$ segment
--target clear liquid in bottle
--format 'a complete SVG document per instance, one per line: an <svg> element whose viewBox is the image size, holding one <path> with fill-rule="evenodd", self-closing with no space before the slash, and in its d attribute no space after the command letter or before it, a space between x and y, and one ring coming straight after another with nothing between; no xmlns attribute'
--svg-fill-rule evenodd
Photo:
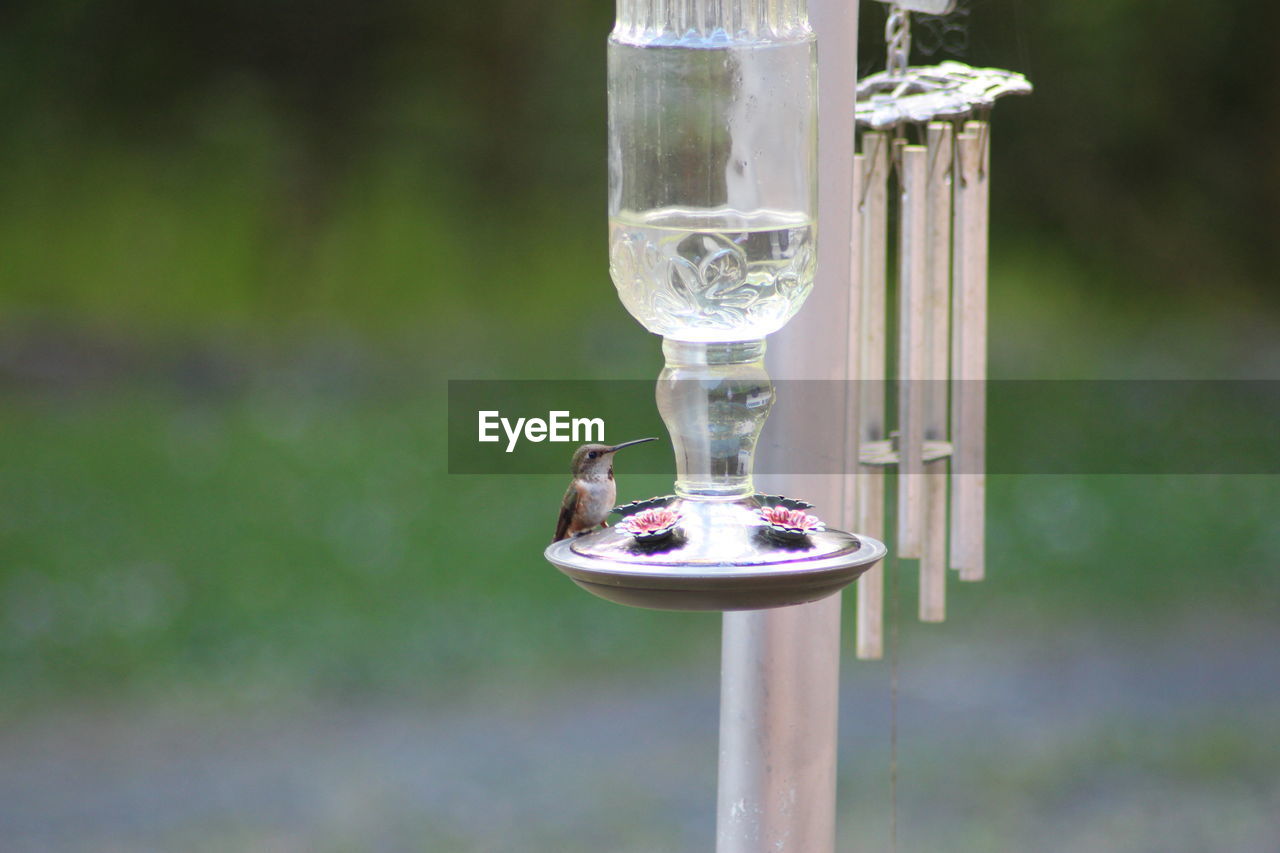
<svg viewBox="0 0 1280 853"><path fill-rule="evenodd" d="M727 210L695 210L668 208L637 216L622 215L610 218L610 272L624 306L650 331L677 340L715 342L759 339L777 330L795 314L814 285L814 224L801 214L764 210L748 214Z"/></svg>

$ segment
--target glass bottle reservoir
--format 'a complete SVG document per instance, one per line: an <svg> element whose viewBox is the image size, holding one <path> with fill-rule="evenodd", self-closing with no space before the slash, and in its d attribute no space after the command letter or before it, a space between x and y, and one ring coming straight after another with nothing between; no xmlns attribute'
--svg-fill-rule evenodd
<svg viewBox="0 0 1280 853"><path fill-rule="evenodd" d="M650 331L683 342L728 342L760 339L784 325L796 312L813 286L815 259L816 72L814 39L802 0L619 0L617 23L609 41L609 234L611 275L626 308Z"/></svg>

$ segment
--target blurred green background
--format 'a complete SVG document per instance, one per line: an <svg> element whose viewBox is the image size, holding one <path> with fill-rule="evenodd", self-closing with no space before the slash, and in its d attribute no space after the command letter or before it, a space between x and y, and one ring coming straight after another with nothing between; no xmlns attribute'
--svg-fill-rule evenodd
<svg viewBox="0 0 1280 853"><path fill-rule="evenodd" d="M444 384L451 378L650 378L660 369L659 345L622 310L608 281L605 239L604 41L614 10L600 2L97 2L10 3L0 14L0 814L3 850L707 850L713 842L717 617L628 611L580 594L540 558L565 478L447 476ZM953 586L946 626L914 623L914 564L901 567L899 850L1280 850L1279 483L1272 477L992 477L987 583ZM1274 6L1244 3L963 1L955 26L917 24L915 61L955 58L1025 71L1037 93L999 106L993 121L991 374L1001 378L1276 378L1280 370L1280 161ZM842 722L841 831L843 849L888 850L888 664L854 662L848 649ZM881 68L883 7L863 2L860 67ZM622 474L620 499L665 492L666 481Z"/></svg>

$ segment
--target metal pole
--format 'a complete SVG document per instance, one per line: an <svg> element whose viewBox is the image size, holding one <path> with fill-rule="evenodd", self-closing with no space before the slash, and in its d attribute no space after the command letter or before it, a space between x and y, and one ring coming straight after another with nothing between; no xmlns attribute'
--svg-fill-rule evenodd
<svg viewBox="0 0 1280 853"><path fill-rule="evenodd" d="M764 611L726 612L723 618L717 853L832 853L835 841L835 796L841 595L813 603ZM813 293L794 321L770 340L770 372L778 379L847 379L852 221L855 175L853 109L856 79L857 4L846 0L809 0L810 19L818 39L819 87L819 233L817 279ZM771 478L768 488L812 500L828 518L849 519L843 471L824 476L804 477L781 475ZM785 431L784 447L802 444L843 451L846 438L844 421L797 420L772 426ZM833 394L846 392L842 382L833 382ZM771 470L786 470L774 459Z"/></svg>
<svg viewBox="0 0 1280 853"><path fill-rule="evenodd" d="M840 594L815 603L771 610L725 613L723 627L717 853L761 853L774 850L801 853L830 853L834 848L836 752L840 618Z"/></svg>

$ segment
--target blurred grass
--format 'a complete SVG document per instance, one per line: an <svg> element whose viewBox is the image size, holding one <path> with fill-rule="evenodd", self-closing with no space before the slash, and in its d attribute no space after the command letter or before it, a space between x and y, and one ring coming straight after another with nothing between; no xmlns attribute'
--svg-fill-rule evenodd
<svg viewBox="0 0 1280 853"><path fill-rule="evenodd" d="M439 694L446 685L504 677L535 680L570 661L585 672L608 666L659 666L681 656L686 643L702 648L712 620L599 608L541 561L563 485L561 478L453 478L445 475L441 416L428 395L287 390L277 383L211 400L135 388L62 399L8 396L0 420L0 566L0 642L7 665L0 672L6 704L52 698L65 691L142 691L184 682L217 690L344 694L370 690Z"/></svg>
<svg viewBox="0 0 1280 853"><path fill-rule="evenodd" d="M59 318L87 322L143 342L177 336L205 337L219 331L277 334L288 329L406 336L418 329L455 340L468 334L479 337L525 322L553 320L562 307L531 283L608 278L597 264L603 227L588 208L561 209L560 200L527 195L507 200L501 208L480 209L462 186L408 158L375 157L331 190L330 209L316 222L301 215L279 171L284 144L255 138L205 141L201 144L156 152L121 146L76 146L15 152L15 178L0 201L0 254L4 259L1 297L8 319ZM553 241L544 226L553 210L559 224Z"/></svg>
<svg viewBox="0 0 1280 853"><path fill-rule="evenodd" d="M0 414L0 643L6 663L0 675L5 704L19 706L73 692L145 692L181 682L235 695L348 695L367 691L438 695L498 678L535 682L551 673L584 675L619 668L661 669L698 659L715 660L715 616L642 612L606 605L576 590L541 559L564 478L446 476L437 382L389 381L336 387L319 377L281 371L213 396L162 385L82 391L60 397L11 391ZM1279 595L1280 535L1272 520L1280 495L1277 477L999 476L990 478L989 582L953 587L953 619L998 620L1013 630L1086 621L1146 628L1172 625L1196 609L1264 617ZM620 498L660 493L670 486L655 477L623 476ZM911 601L914 571L904 569L903 600Z"/></svg>
<svg viewBox="0 0 1280 853"><path fill-rule="evenodd" d="M451 378L642 378L657 376L659 344L624 315L608 282L603 219L603 161L573 186L526 184L496 194L393 136L372 140L316 189L294 172L294 138L274 110L244 93L208 105L185 139L142 144L108 135L94 139L38 126L4 143L10 168L0 208L0 705L12 710L88 694L117 695L190 688L229 698L388 691L438 696L496 679L539 681L625 667L659 669L717 655L716 617L642 612L607 606L579 592L540 559L564 478L447 477L444 469L444 380ZM1280 542L1272 512L1280 497L1274 477L992 477L990 488L990 582L953 593L956 618L1063 623L1075 619L1159 622L1200 607L1255 614L1276 600ZM1134 273L1011 217L997 218L993 239L992 370L995 378L1273 377L1280 353L1270 295L1233 274L1201 292L1130 280ZM666 492L666 481L625 477L624 497ZM1130 412L1136 431L1160 428Z"/></svg>

